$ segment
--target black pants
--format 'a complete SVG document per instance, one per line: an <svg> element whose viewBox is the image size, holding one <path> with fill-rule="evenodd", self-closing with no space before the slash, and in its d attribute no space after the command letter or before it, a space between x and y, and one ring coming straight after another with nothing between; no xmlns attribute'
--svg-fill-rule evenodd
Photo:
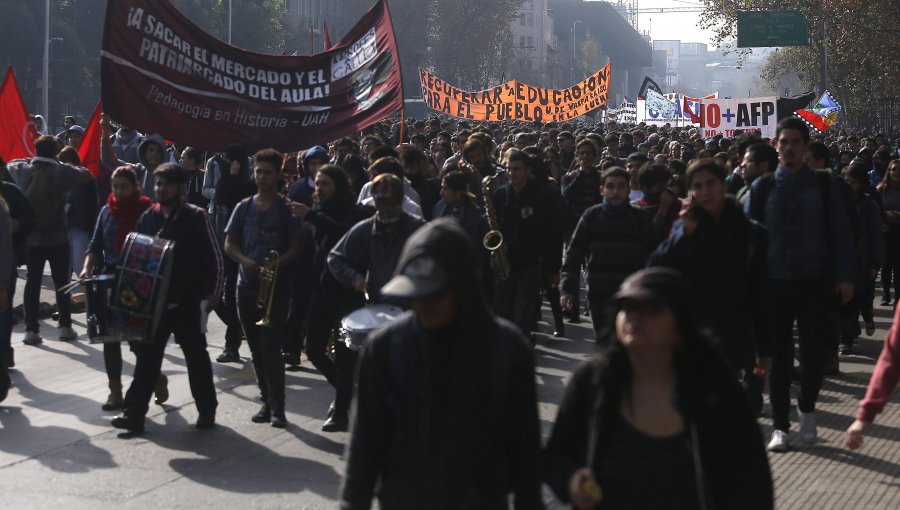
<svg viewBox="0 0 900 510"><path fill-rule="evenodd" d="M598 348L604 348L609 345L601 338L601 331L605 326L604 322L607 322L608 304L608 296L588 294L588 299L591 315L592 326L595 336L595 340L598 344Z"/></svg>
<svg viewBox="0 0 900 510"><path fill-rule="evenodd" d="M358 352L349 349L343 342L339 341L335 343L335 358L337 381L335 403L335 416L341 418L348 417L353 395L355 381L355 373L358 356Z"/></svg>
<svg viewBox="0 0 900 510"><path fill-rule="evenodd" d="M70 257L70 248L68 242L57 246L27 246L26 251L26 260L27 274L24 292L24 311L26 330L32 332L39 332L38 309L43 273L45 263L49 262L51 273L56 290L69 283L71 278ZM59 327L71 327L71 299L68 294L57 291L56 298L59 314Z"/></svg>
<svg viewBox="0 0 900 510"><path fill-rule="evenodd" d="M9 287L7 290L7 294L10 306L8 311L9 315L8 320L0 320L0 353L5 357L12 356L13 350L11 343L11 336L13 324L12 317L13 299L16 290L18 275L17 269L14 265L9 278ZM5 370L8 358L2 363Z"/></svg>
<svg viewBox="0 0 900 510"><path fill-rule="evenodd" d="M314 280L309 272L301 269L311 267L313 262L305 262L301 257L300 263L308 264L292 266L295 273L291 278L290 285L291 309L286 325L286 333L283 338L281 348L284 353L300 355L307 334L311 302L314 297L315 288L313 284ZM313 250L304 250L305 253Z"/></svg>
<svg viewBox="0 0 900 510"><path fill-rule="evenodd" d="M794 355L793 325L796 320L799 337L799 353L801 368L800 390L798 396L798 408L804 412L813 412L824 377L824 368L829 341L827 337L828 303L830 296L824 278L810 278L799 280L774 280L770 281L774 315L773 320L774 347L773 368L770 379L770 400L773 410L774 428L785 431L789 429L790 394Z"/></svg>
<svg viewBox="0 0 900 510"><path fill-rule="evenodd" d="M224 257L223 263L224 291L222 298L215 311L218 316L226 326L225 341L225 350L236 353L238 352L241 344L242 332L241 323L238 316L237 305L236 287L238 275L239 264L228 257Z"/></svg>
<svg viewBox="0 0 900 510"><path fill-rule="evenodd" d="M217 400L210 359L207 350L206 338L201 329L200 318L200 301L184 304L168 310L164 314L152 343L132 343L132 349L136 355L134 377L124 399L124 414L133 419L143 419L147 414L150 399L158 381L166 344L170 335L174 335L176 341L182 349L187 367L191 392L200 415L214 415L217 405Z"/></svg>
<svg viewBox="0 0 900 510"><path fill-rule="evenodd" d="M882 269L882 285L884 294L887 298L890 294L893 282L894 297L900 296L900 264L900 225L891 225L888 230L884 235L885 247L886 251Z"/></svg>
<svg viewBox="0 0 900 510"><path fill-rule="evenodd" d="M542 267L538 264L510 270L509 278L505 281L497 280L495 298L496 304L495 309L498 316L509 320L517 325L525 336L529 336L534 331L537 320L537 312L540 302L543 285L542 278Z"/></svg>
<svg viewBox="0 0 900 510"><path fill-rule="evenodd" d="M238 292L238 311L243 330L252 355L252 360L261 396L274 412L283 412L285 403L285 368L281 356L281 344L284 334L286 316L289 304L287 288L282 292L276 291L272 304L269 326L259 326L255 323L262 318L264 311L257 308L257 293Z"/></svg>
<svg viewBox="0 0 900 510"><path fill-rule="evenodd" d="M321 287L314 297L310 307L306 343L306 355L315 367L336 390L338 386L338 377L336 363L326 352L328 341L336 331L344 314L345 309L343 305L340 293Z"/></svg>

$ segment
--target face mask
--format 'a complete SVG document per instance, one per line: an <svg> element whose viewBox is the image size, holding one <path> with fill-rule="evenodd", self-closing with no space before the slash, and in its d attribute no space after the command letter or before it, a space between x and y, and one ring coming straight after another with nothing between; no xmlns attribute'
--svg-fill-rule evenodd
<svg viewBox="0 0 900 510"><path fill-rule="evenodd" d="M375 226L382 232L390 233L394 231L400 223L401 211L378 211L375 215Z"/></svg>

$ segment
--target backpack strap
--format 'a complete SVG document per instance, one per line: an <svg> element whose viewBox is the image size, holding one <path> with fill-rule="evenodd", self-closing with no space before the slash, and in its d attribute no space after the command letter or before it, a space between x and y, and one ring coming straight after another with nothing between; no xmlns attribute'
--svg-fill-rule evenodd
<svg viewBox="0 0 900 510"><path fill-rule="evenodd" d="M750 213L750 218L765 224L765 209L771 190L775 184L775 177L773 172L769 172L758 177L759 184L754 183L752 184L758 187L754 196L751 190Z"/></svg>

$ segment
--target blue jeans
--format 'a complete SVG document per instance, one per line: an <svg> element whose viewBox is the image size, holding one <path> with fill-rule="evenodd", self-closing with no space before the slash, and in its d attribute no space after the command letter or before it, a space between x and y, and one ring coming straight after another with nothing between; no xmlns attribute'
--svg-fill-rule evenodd
<svg viewBox="0 0 900 510"><path fill-rule="evenodd" d="M79 274L82 270L85 258L86 249L90 239L90 233L84 230L71 227L68 231L69 242L71 251L71 264L72 272Z"/></svg>

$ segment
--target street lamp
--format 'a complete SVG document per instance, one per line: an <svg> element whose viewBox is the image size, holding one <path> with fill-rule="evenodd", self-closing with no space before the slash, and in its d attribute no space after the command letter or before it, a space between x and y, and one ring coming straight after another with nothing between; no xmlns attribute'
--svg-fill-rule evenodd
<svg viewBox="0 0 900 510"><path fill-rule="evenodd" d="M573 22L571 30L572 50L572 62L570 74L570 82L574 85L574 72L576 57L575 34L575 28L578 23L583 23L580 19Z"/></svg>
<svg viewBox="0 0 900 510"><path fill-rule="evenodd" d="M227 42L232 45L232 0L228 0L228 27L227 38L228 36Z"/></svg>
<svg viewBox="0 0 900 510"><path fill-rule="evenodd" d="M50 118L49 111L49 73L50 47L53 42L58 41L63 42L62 38L57 37L48 39L44 48L43 67L43 79L42 102L43 114L45 117L45 127L49 129L49 122ZM47 31L49 32L49 27L47 27Z"/></svg>

